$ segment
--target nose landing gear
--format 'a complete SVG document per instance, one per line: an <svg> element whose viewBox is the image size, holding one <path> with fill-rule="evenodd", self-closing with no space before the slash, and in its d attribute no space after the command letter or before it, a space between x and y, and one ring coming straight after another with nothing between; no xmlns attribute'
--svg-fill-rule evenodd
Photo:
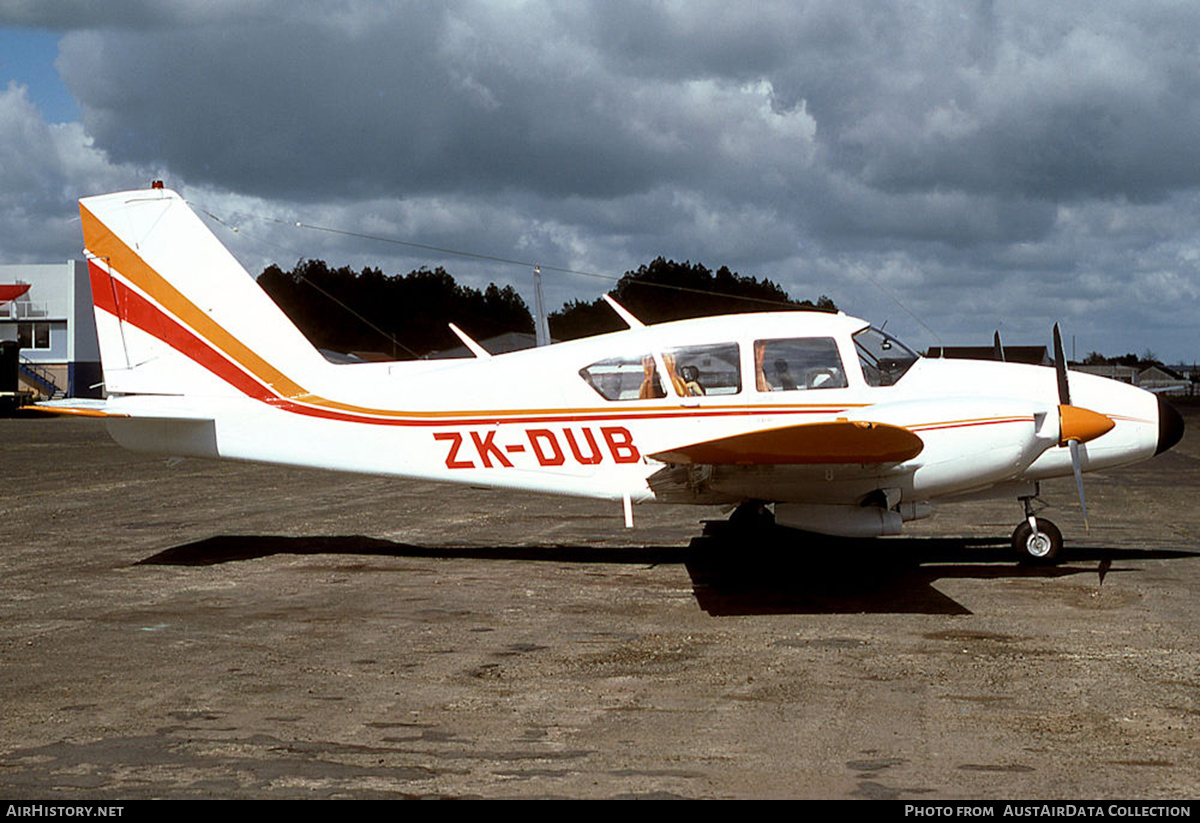
<svg viewBox="0 0 1200 823"><path fill-rule="evenodd" d="M1015 529L1012 536L1012 547L1024 563L1044 565L1052 565L1058 562L1061 556L1063 545L1062 534L1058 527L1048 519L1037 517L1034 502L1037 497L1021 497L1025 510L1025 519Z"/></svg>

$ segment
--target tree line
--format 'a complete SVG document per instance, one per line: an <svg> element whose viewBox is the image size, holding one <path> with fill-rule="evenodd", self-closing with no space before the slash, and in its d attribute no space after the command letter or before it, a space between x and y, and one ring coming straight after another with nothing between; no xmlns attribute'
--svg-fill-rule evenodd
<svg viewBox="0 0 1200 823"><path fill-rule="evenodd" d="M288 272L272 264L257 277L260 285L316 347L341 352L381 351L398 359L409 359L460 344L447 325L452 321L478 341L509 332L534 333L534 319L529 307L513 287L491 284L481 290L457 283L443 268L421 268L404 275L386 275L377 268L366 267L357 272L348 267L331 268L322 260L303 260ZM713 272L701 264L659 258L623 275L609 294L646 324L727 313L810 309L837 311L833 301L822 294L816 302L792 299L783 288L769 280L740 275L723 266ZM574 299L548 315L550 334L554 340L566 340L622 329L624 324L602 298L589 302Z"/></svg>
<svg viewBox="0 0 1200 823"><path fill-rule="evenodd" d="M1164 365L1152 350L1145 350L1141 356L1130 352L1120 356L1110 357L1095 351L1091 351L1082 362L1085 365L1116 365L1134 367L1141 369L1156 366L1160 367Z"/></svg>

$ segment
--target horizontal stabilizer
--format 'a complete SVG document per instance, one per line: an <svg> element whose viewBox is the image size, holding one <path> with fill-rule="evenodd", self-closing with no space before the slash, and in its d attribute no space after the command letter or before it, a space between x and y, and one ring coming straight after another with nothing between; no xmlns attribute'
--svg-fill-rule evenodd
<svg viewBox="0 0 1200 823"><path fill-rule="evenodd" d="M168 401L164 398L144 398L121 400L108 400L77 398L69 398L62 400L40 402L28 407L44 413L72 416L117 419L167 420L187 422L210 422L215 419L213 414L201 412L186 405ZM150 402L136 402L140 400Z"/></svg>
<svg viewBox="0 0 1200 823"><path fill-rule="evenodd" d="M64 415L102 418L113 417L128 417L125 413L114 412L104 400L95 400L80 398L72 398L70 399L40 402L28 407L44 413Z"/></svg>
<svg viewBox="0 0 1200 823"><path fill-rule="evenodd" d="M898 426L860 421L837 421L806 424L746 433L675 448L650 455L654 459L669 463L727 465L790 464L857 464L902 462L918 455L925 445L918 435Z"/></svg>

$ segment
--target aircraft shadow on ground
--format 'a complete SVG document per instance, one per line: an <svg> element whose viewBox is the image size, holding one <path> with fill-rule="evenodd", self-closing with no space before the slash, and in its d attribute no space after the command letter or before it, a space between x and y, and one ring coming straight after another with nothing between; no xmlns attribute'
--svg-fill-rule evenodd
<svg viewBox="0 0 1200 823"><path fill-rule="evenodd" d="M683 565L690 576L698 605L712 616L862 613L971 614L967 608L935 588L933 583L946 579L1048 578L1094 574L1100 586L1107 575L1138 571L1126 561L1198 557L1200 552L1181 549L1141 549L1088 546L1073 547L1062 565L1052 567L1017 564L1007 539L902 537L883 540L858 540L806 535L802 542L790 534L785 542L769 535L751 534L732 538L695 537L688 547L630 546L624 547L540 546L428 547L356 535L332 536L224 535L176 546L139 561L138 565L206 566L278 555L344 555L444 559L513 560L536 562L635 565Z"/></svg>

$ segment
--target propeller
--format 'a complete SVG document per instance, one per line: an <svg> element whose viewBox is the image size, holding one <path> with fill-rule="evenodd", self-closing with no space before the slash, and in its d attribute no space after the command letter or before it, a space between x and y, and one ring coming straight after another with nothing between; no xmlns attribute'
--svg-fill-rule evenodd
<svg viewBox="0 0 1200 823"><path fill-rule="evenodd" d="M1108 416L1072 405L1065 357L1059 325L1056 323L1053 328L1054 355L1059 399L1060 431L1060 446L1065 445L1069 450L1082 513L1086 530L1090 533L1082 476L1080 445L1105 433L1116 425Z"/></svg>
<svg viewBox="0 0 1200 823"><path fill-rule="evenodd" d="M1001 340L1000 333L997 329L994 333L993 346L993 360L1004 362L1005 360L1004 352Z"/></svg>

